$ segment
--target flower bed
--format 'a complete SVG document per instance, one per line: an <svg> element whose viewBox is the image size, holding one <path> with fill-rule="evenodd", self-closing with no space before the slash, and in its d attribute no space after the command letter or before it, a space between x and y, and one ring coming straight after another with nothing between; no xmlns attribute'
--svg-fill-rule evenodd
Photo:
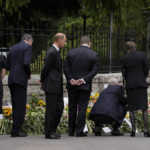
<svg viewBox="0 0 150 150"><path fill-rule="evenodd" d="M32 98L28 105L26 105L26 112L25 121L23 126L23 130L27 132L29 134L36 134L34 135L40 134L44 134L44 129L45 115L46 105L44 101L40 99L34 94L33 93ZM5 106L4 108L3 106L4 118L3 120L0 120L0 134L10 134L12 122L12 110L11 106ZM86 116L87 116L86 123L88 128L88 132L91 133L93 132L94 127L94 123L88 119L88 117L92 107L96 101L99 95L99 93L97 93L90 96L90 101L87 109ZM62 116L61 121L58 127L58 132L63 134L68 133L68 105L66 105L64 109L64 112ZM140 131L141 131L141 125L143 128L143 124L142 115L140 111L139 110L136 114L136 115L138 119L137 125L138 123L137 130ZM119 128L124 132L130 132L130 126L125 122L123 122L122 126ZM128 119L129 118L129 114L127 112L126 119ZM107 125L105 126L109 126L111 129L111 126ZM149 116L149 121L150 119L150 114ZM150 108L150 103L149 102L149 106ZM149 110L149 115L150 113L150 109Z"/></svg>

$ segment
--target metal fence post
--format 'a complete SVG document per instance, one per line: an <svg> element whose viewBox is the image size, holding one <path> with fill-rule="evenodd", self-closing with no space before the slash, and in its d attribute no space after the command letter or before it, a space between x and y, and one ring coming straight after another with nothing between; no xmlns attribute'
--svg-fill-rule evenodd
<svg viewBox="0 0 150 150"><path fill-rule="evenodd" d="M109 73L113 72L112 71L112 40L113 26L113 14L111 11L110 16L110 38L109 45L110 43L109 52Z"/></svg>

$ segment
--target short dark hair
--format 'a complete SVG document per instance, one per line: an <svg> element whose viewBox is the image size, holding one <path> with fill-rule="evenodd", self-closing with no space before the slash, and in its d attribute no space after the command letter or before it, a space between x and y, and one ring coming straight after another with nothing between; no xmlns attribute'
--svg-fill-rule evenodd
<svg viewBox="0 0 150 150"><path fill-rule="evenodd" d="M85 35L81 37L80 43L83 44L89 44L91 41L90 37L87 35Z"/></svg>
<svg viewBox="0 0 150 150"><path fill-rule="evenodd" d="M66 35L63 33L57 33L54 38L55 43L56 42L60 39L64 39Z"/></svg>
<svg viewBox="0 0 150 150"><path fill-rule="evenodd" d="M21 40L26 40L33 39L32 35L27 33L26 33L22 35Z"/></svg>
<svg viewBox="0 0 150 150"><path fill-rule="evenodd" d="M129 41L125 43L125 49L127 50L131 50L132 49L136 50L136 43L132 41Z"/></svg>

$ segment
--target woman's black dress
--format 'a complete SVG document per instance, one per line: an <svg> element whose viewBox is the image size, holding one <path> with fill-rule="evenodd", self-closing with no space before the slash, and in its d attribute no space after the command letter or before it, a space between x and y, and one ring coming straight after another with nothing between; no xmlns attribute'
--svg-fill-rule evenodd
<svg viewBox="0 0 150 150"><path fill-rule="evenodd" d="M141 87L137 87L139 88L135 88L127 90L127 98L128 110L132 111L141 110L147 110L148 108L148 101L147 92L147 88Z"/></svg>

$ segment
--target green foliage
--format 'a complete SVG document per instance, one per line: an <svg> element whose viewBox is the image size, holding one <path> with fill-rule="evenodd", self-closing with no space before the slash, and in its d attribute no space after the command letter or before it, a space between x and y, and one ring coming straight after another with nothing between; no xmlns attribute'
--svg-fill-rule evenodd
<svg viewBox="0 0 150 150"><path fill-rule="evenodd" d="M29 101L29 105L26 105L26 114L24 123L22 129L29 134L39 135L40 134L44 134L45 128L44 130L45 118L45 106L46 106L44 101L38 98L36 94L33 94L30 103ZM1 120L0 121L0 134L10 134L11 130L12 122L12 118L11 114L6 114L4 115L5 119ZM67 133L68 131L68 121L65 111L61 119L61 123L59 125L58 129L57 129L59 133ZM8 110L11 108L7 107Z"/></svg>
<svg viewBox="0 0 150 150"><path fill-rule="evenodd" d="M0 0L0 7L4 7L2 8L6 10L5 11L10 13L11 14L17 12L21 7L26 6L27 6L28 2L29 4L31 0L7 0L3 1L5 0Z"/></svg>
<svg viewBox="0 0 150 150"><path fill-rule="evenodd" d="M117 26L127 27L129 24L128 20L129 21L128 17L133 14L132 13L136 15L136 17L139 16L136 19L141 19L141 9L146 6L147 3L146 0L110 0L84 0L80 2L81 8L80 13L90 17L93 18L94 22L98 20L98 23L100 20L100 22L104 20L101 18L105 18L105 19L110 17L110 13L113 13L115 25L115 26L119 27ZM106 23L109 23L109 19L107 20L108 22ZM133 20L137 23L136 21L135 19Z"/></svg>
<svg viewBox="0 0 150 150"><path fill-rule="evenodd" d="M40 99L34 94L33 94L30 103L29 101L29 105L26 105L26 112L25 121L23 126L23 130L27 132L29 134L39 135L40 134L44 134L45 115L45 107L46 105L44 101ZM4 110L4 114L5 118L2 120L0 120L0 134L10 134L12 123L12 117L10 113L5 113L8 112L12 109L8 107L7 108L3 108ZM99 97L99 93L97 93L95 94L90 96L90 100L86 113L86 123L89 131L87 132L92 133L93 133L95 127L94 122L88 119L89 118L89 114L98 97ZM68 133L68 104L64 109L63 115L62 116L61 121L57 129L57 132L64 134ZM137 111L136 114L136 123L138 132L141 132L143 128L143 120L141 111ZM131 127L124 121L121 126L120 129L122 132L127 133L131 132ZM103 127L108 127L112 130L112 126L107 124L104 124ZM129 113L127 113L126 118L127 119L129 119ZM149 117L148 120L150 120L150 115L147 117ZM150 102L148 105L149 105L150 108ZM150 112L149 113L150 110L148 110L149 114ZM149 127L150 129L150 125L149 123Z"/></svg>

